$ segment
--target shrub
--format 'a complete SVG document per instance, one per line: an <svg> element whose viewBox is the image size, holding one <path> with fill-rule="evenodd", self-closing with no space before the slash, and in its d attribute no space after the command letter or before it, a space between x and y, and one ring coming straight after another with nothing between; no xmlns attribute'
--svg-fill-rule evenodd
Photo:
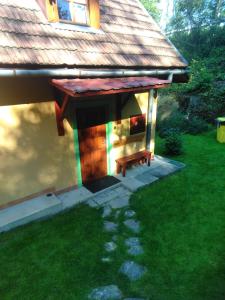
<svg viewBox="0 0 225 300"><path fill-rule="evenodd" d="M165 138L169 129L169 131L172 129L177 131L181 133L183 133L187 131L188 124L188 120L186 119L185 115L178 111L172 113L169 117L163 120L158 124L157 128L159 135L161 138Z"/></svg>
<svg viewBox="0 0 225 300"><path fill-rule="evenodd" d="M198 117L192 117L189 121L188 128L187 132L193 135L196 135L204 132L208 130L208 125L205 121Z"/></svg>
<svg viewBox="0 0 225 300"><path fill-rule="evenodd" d="M173 129L169 130L168 129L167 134L165 140L165 153L169 155L178 155L182 153L182 141L181 134L176 131Z"/></svg>

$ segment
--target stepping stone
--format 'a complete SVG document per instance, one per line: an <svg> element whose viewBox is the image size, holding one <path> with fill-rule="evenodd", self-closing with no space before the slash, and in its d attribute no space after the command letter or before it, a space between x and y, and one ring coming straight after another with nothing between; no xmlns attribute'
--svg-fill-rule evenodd
<svg viewBox="0 0 225 300"><path fill-rule="evenodd" d="M124 262L119 270L119 272L125 275L129 278L130 281L135 281L139 279L145 274L147 270L146 267L142 266L138 264L133 261L127 261L125 262Z"/></svg>
<svg viewBox="0 0 225 300"><path fill-rule="evenodd" d="M110 206L105 206L103 212L102 217L105 218L110 216L112 212L112 210Z"/></svg>
<svg viewBox="0 0 225 300"><path fill-rule="evenodd" d="M140 174L137 176L135 178L141 181L142 182L144 183L142 184L150 184L158 180L159 178L155 176L151 175L152 174L151 171L146 171L148 172L145 172L141 174Z"/></svg>
<svg viewBox="0 0 225 300"><path fill-rule="evenodd" d="M113 222L105 221L104 224L104 230L108 232L116 232L118 228L118 225L117 224Z"/></svg>
<svg viewBox="0 0 225 300"><path fill-rule="evenodd" d="M136 214L136 212L132 210L127 210L127 212L126 210L124 214L125 218L131 218L135 216Z"/></svg>
<svg viewBox="0 0 225 300"><path fill-rule="evenodd" d="M113 260L109 257L104 257L100 260L105 263L109 263Z"/></svg>
<svg viewBox="0 0 225 300"><path fill-rule="evenodd" d="M127 253L133 256L136 256L144 254L144 251L142 246L140 245L133 245L135 246L131 246L127 251Z"/></svg>
<svg viewBox="0 0 225 300"><path fill-rule="evenodd" d="M140 222L133 219L129 219L129 220L124 221L124 225L129 229L135 233L139 233L140 231Z"/></svg>
<svg viewBox="0 0 225 300"><path fill-rule="evenodd" d="M122 293L119 288L115 285L111 285L107 286L99 287L95 289L89 294L88 299L93 300L118 300L122 299Z"/></svg>
<svg viewBox="0 0 225 300"><path fill-rule="evenodd" d="M112 252L116 250L117 246L114 242L109 242L105 243L105 246L104 247L107 252Z"/></svg>
<svg viewBox="0 0 225 300"><path fill-rule="evenodd" d="M131 178L124 178L123 180L123 184L126 188L132 192L134 192L145 185L144 183L138 180L138 177L133 177Z"/></svg>
<svg viewBox="0 0 225 300"><path fill-rule="evenodd" d="M117 209L122 208L128 206L129 206L129 196L126 196L122 197L121 198L119 197L109 202L109 204L113 209Z"/></svg>
<svg viewBox="0 0 225 300"><path fill-rule="evenodd" d="M138 237L131 237L125 240L125 245L129 247L135 246L139 246L140 245L140 241Z"/></svg>

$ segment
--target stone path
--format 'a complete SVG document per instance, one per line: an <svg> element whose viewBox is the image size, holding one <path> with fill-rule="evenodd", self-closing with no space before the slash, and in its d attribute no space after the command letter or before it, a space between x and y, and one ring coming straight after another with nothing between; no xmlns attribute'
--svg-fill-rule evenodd
<svg viewBox="0 0 225 300"><path fill-rule="evenodd" d="M128 197L126 189L120 189L120 193L115 200L116 205L112 205L112 200L108 201L109 197L105 194L107 201L104 200L102 195L101 200L103 210L102 217L104 220L103 230L107 232L111 235L110 240L103 245L105 256L101 258L101 261L106 264L110 264L114 263L114 259L112 255L115 251L120 251L120 247L118 243L119 238L123 240L127 255L127 259L121 263L121 265L118 270L118 274L121 274L131 283L140 279L148 272L146 267L136 262L135 258L144 254L144 250L141 244L139 237L137 236L141 230L141 222L136 219L136 212L129 207L129 200L124 201L124 199ZM88 299L93 300L144 300L143 298L123 298L123 287L115 285L112 281L112 285L96 287L89 294ZM122 202L119 204L121 198L122 196Z"/></svg>
<svg viewBox="0 0 225 300"><path fill-rule="evenodd" d="M144 267L138 264L133 261L125 261L122 265L120 269L119 268L119 272L125 275L129 278L130 281L135 281L141 278L147 271L148 270Z"/></svg>
<svg viewBox="0 0 225 300"><path fill-rule="evenodd" d="M129 200L131 193L126 187L121 184L123 183L120 183L116 185L99 193L95 196L91 197L91 198L87 203L92 207L104 207L103 217L108 217L112 209L119 209L125 207L129 205Z"/></svg>
<svg viewBox="0 0 225 300"><path fill-rule="evenodd" d="M138 256L144 254L144 251L142 246L140 245L132 245L134 246L130 246L127 251L127 253L128 253L133 256Z"/></svg>
<svg viewBox="0 0 225 300"><path fill-rule="evenodd" d="M90 206L99 208L99 207L103 208L102 218L104 219L104 226L103 230L111 234L110 240L103 245L105 253L105 256L100 260L104 263L109 264L113 264L115 258L112 254L117 251L120 251L120 246L118 241L123 240L127 256L118 269L118 273L122 274L131 284L135 281L139 280L149 271L145 266L141 265L135 261L137 258L144 254L144 249L141 244L140 240L138 236L141 230L141 222L137 219L135 211L130 209L129 204L129 200L131 193L135 191L139 188L152 183L161 178L180 170L185 166L181 163L177 162L157 156L156 156L154 161L152 161L150 168L144 165L137 168L135 167L126 171L128 176L124 177L120 174L116 177L121 180L121 183L104 191L99 194L92 197L88 202ZM123 298L123 287L115 285L112 281L112 284L108 286L98 287L91 291L88 299L93 300L115 300L119 299L124 300L146 300L146 299L135 297Z"/></svg>
<svg viewBox="0 0 225 300"><path fill-rule="evenodd" d="M89 296L88 295L88 299L95 300L117 300L122 299L122 293L118 287L114 285L110 285L108 286L100 287L93 290Z"/></svg>

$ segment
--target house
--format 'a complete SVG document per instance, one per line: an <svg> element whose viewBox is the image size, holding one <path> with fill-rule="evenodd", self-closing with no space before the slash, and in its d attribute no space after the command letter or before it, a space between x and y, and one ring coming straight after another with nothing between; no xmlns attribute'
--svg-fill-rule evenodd
<svg viewBox="0 0 225 300"><path fill-rule="evenodd" d="M0 159L0 206L5 207L48 192L61 192L81 186L85 182L116 173L116 159L146 149L154 153L154 144L158 89L167 87L173 82L184 82L188 80L187 62L163 34L157 25L149 15L138 0L0 0Z"/></svg>

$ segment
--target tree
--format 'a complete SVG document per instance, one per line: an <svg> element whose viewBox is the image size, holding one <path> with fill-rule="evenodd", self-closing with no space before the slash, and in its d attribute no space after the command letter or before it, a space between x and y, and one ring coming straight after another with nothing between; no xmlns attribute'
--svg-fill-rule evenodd
<svg viewBox="0 0 225 300"><path fill-rule="evenodd" d="M187 30L200 29L198 28L214 25L218 25L225 22L225 0L194 0L190 1L184 0L174 0L174 15L171 20L170 24L168 24L167 31L176 31Z"/></svg>
<svg viewBox="0 0 225 300"><path fill-rule="evenodd" d="M160 0L141 0L142 3L146 9L154 19L158 22L159 22L161 14L159 7L159 4Z"/></svg>
<svg viewBox="0 0 225 300"><path fill-rule="evenodd" d="M209 122L213 123L216 117L225 115L225 59L224 55L225 51L225 0L174 0L174 14L167 28L167 35L169 31L169 38L189 62L191 72L190 81L182 86L175 86L171 89L179 105L179 109L190 119L199 118Z"/></svg>

